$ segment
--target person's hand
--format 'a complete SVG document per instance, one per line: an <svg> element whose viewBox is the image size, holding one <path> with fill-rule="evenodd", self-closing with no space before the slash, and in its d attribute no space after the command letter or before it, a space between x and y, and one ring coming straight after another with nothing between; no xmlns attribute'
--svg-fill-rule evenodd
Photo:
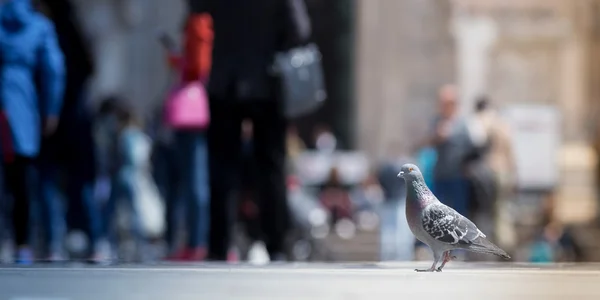
<svg viewBox="0 0 600 300"><path fill-rule="evenodd" d="M49 116L47 117L46 117L44 125L44 136L48 137L55 133L56 130L58 126L59 121L59 117L55 116Z"/></svg>

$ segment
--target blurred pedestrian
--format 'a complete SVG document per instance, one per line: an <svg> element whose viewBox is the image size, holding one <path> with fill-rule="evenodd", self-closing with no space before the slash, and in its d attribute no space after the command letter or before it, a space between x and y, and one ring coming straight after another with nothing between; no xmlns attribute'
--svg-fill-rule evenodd
<svg viewBox="0 0 600 300"><path fill-rule="evenodd" d="M241 161L240 125L243 119L250 119L254 126L254 156L261 174L258 179L258 197L260 201L261 227L271 260L285 259L285 238L290 224L285 182L285 166L287 121L284 115L279 83L271 71L277 53L308 42L310 34L310 23L303 0L259 0L255 1L237 0L206 1L201 9L211 14L214 26L214 47L210 77L207 88L210 96L211 122L208 135L209 141L211 193L211 223L210 246L211 258L218 260L225 260L232 244L235 206L239 190Z"/></svg>
<svg viewBox="0 0 600 300"><path fill-rule="evenodd" d="M179 54L174 51L173 43L163 39L164 45L180 78L178 84L170 95L165 107L166 125L171 131L170 160L174 166L174 179L169 182L170 187L164 190L167 201L167 241L169 245L169 260L189 260L196 261L206 259L208 252L208 239L210 215L209 210L210 197L208 163L207 128L210 117L208 111L208 101L204 86L208 76L211 64L212 38L212 17L205 13L191 13L188 17L184 31L184 52ZM178 246L179 221L182 210L186 212L185 219L187 239L183 248Z"/></svg>
<svg viewBox="0 0 600 300"><path fill-rule="evenodd" d="M118 113L120 98L115 96L111 96L100 101L100 105L94 117L93 124L93 134L96 156L96 185L94 197L102 204L108 200L110 192L110 178L117 172L118 166L118 144L119 120Z"/></svg>
<svg viewBox="0 0 600 300"><path fill-rule="evenodd" d="M473 215L475 220L480 219L485 219L478 223L481 228L489 235L494 235L493 224L494 214L497 195L497 186L495 173L490 164L489 158L492 146L493 126L492 120L487 116L491 110L489 101L483 97L477 100L473 115L468 119L468 131L473 142L473 146L468 156L466 164L466 175L469 182L470 190L470 194L473 201L471 214ZM482 215L479 219L477 215Z"/></svg>
<svg viewBox="0 0 600 300"><path fill-rule="evenodd" d="M439 111L433 123L433 129L431 143L435 148L437 153L437 159L434 171L434 180L435 192L441 201L453 208L458 212L464 215L468 215L471 203L469 193L469 188L465 170L465 165L467 157L471 150L472 145L467 128L466 119L458 114L458 92L455 86L451 85L446 85L440 88L438 105Z"/></svg>
<svg viewBox="0 0 600 300"><path fill-rule="evenodd" d="M57 128L62 104L65 82L65 75L63 54L59 46L54 27L50 21L33 10L30 0L7 0L0 5L0 55L1 59L0 70L0 98L2 111L0 124L1 146L7 188L14 201L12 217L15 242L17 246L16 262L27 263L32 262L33 256L30 247L30 206L37 197L37 178L34 160L39 153L41 136L51 136Z"/></svg>
<svg viewBox="0 0 600 300"><path fill-rule="evenodd" d="M347 219L351 220L353 216L353 204L350 197L349 188L343 184L340 177L339 170L335 167L333 167L330 172L328 179L323 186L319 194L319 200L322 204L331 214L331 225L335 225L340 219Z"/></svg>
<svg viewBox="0 0 600 300"><path fill-rule="evenodd" d="M431 190L435 190L434 172L437 159L437 154L435 149L429 145L425 145L425 146L416 151L416 159L422 171L423 176L426 183L430 188Z"/></svg>
<svg viewBox="0 0 600 300"><path fill-rule="evenodd" d="M62 245L67 227L71 229L83 229L89 236L91 257L98 257L97 242L100 229L100 211L93 198L93 187L95 179L95 151L92 133L92 116L86 109L87 92L85 87L94 71L94 64L71 2L67 0L40 0L41 4L56 28L59 44L65 55L66 83L63 106L61 110L61 120L54 135L44 138L40 155L41 178L41 214L48 244L48 260L63 260ZM61 201L64 195L68 203L67 221L65 219L65 212ZM66 179L63 186L59 179Z"/></svg>
<svg viewBox="0 0 600 300"><path fill-rule="evenodd" d="M486 97L480 97L476 102L472 116L467 120L467 127L472 146L467 157L466 166L466 177L469 183L469 191L472 201L470 210L470 214L474 220L478 225L490 238L495 239L495 222L498 191L498 186L495 172L490 163L490 156L493 145L494 127L494 120L490 118L491 104ZM484 255L469 253L469 256L475 260L490 259Z"/></svg>
<svg viewBox="0 0 600 300"><path fill-rule="evenodd" d="M487 151L483 157L484 161L480 162L478 168L472 168L474 175L480 178L477 191L477 203L480 203L480 212L485 213L481 217L482 221L476 224L484 226L483 219L493 222L485 232L496 236L495 240L504 248L510 249L516 245L516 232L509 208L515 196L516 177L514 172L515 164L509 127L499 114L498 109L487 97L481 96L476 103L476 112L473 119L480 124L482 129L483 139L487 139L482 150Z"/></svg>
<svg viewBox="0 0 600 300"><path fill-rule="evenodd" d="M248 238L253 243L261 240L261 229L259 219L259 212L257 195L256 191L257 179L260 175L260 171L257 167L254 159L253 138L253 128L252 123L247 119L242 122L242 165L240 175L241 189L240 187L239 211L240 221L244 226L245 232Z"/></svg>
<svg viewBox="0 0 600 300"><path fill-rule="evenodd" d="M119 202L123 201L128 211L129 231L137 248L136 255L142 261L142 251L148 240L162 236L164 225L164 207L157 188L151 175L150 153L152 148L150 138L145 134L139 121L130 109L121 104L116 113L118 127L116 147L116 159L118 164L111 178L111 194L108 202L105 207L105 225L103 235L108 237L114 250L118 249L117 245L115 219Z"/></svg>
<svg viewBox="0 0 600 300"><path fill-rule="evenodd" d="M384 193L384 202L379 206L380 218L380 260L385 261L395 260L396 261L408 261L414 259L415 242L416 240L408 227L405 210L406 204L406 185L404 181L398 180L397 176L402 165L413 160L404 149L401 144L397 144L379 167L377 173L378 178Z"/></svg>

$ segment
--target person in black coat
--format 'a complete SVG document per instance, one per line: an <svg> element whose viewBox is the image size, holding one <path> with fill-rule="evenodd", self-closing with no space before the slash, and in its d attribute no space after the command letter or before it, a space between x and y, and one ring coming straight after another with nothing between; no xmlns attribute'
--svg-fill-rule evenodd
<svg viewBox="0 0 600 300"><path fill-rule="evenodd" d="M65 56L66 82L64 102L55 134L43 139L39 160L41 172L42 212L49 242L49 260L62 259L62 247L65 225L70 229L81 228L87 232L91 243L91 257L99 256L94 249L100 237L101 229L101 217L99 207L95 204L92 194L96 173L96 156L92 132L91 114L86 108L87 95L86 86L95 71L94 60L80 25L76 18L75 8L69 0L41 0L37 3L42 5L56 28L59 44ZM64 193L68 201L67 224L58 193ZM58 179L63 175L67 183L62 191Z"/></svg>
<svg viewBox="0 0 600 300"><path fill-rule="evenodd" d="M312 31L304 0L201 0L191 7L211 14L213 19L214 35L211 72L207 86L210 99L211 123L208 134L211 184L211 203L210 258L217 260L225 260L230 249L233 224L236 210L235 205L239 191L241 160L241 124L243 119L250 119L254 126L254 159L260 173L257 185L261 227L265 244L272 260L279 260L285 257L284 242L289 223L289 209L287 205L284 166L286 150L285 145L287 121L284 115L278 80L271 72L275 54L307 42Z"/></svg>

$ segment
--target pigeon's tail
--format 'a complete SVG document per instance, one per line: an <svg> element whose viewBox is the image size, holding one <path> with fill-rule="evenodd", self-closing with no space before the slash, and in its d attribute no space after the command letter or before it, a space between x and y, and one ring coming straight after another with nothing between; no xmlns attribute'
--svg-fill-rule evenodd
<svg viewBox="0 0 600 300"><path fill-rule="evenodd" d="M485 238L479 237L472 242L467 249L476 252L480 253L493 254L503 258L504 259L511 259L510 255L503 250L499 247Z"/></svg>

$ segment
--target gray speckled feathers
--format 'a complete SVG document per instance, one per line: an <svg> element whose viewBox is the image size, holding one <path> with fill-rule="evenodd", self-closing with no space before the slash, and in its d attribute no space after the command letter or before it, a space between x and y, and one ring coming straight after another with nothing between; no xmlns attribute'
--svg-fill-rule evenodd
<svg viewBox="0 0 600 300"><path fill-rule="evenodd" d="M418 167L412 164L405 164L398 176L405 179L407 187L407 200L406 211L408 224L415 237L430 247L434 254L434 263L431 269L417 271L440 271L449 259L449 251L455 249L464 249L475 252L494 254L507 259L511 257L497 246L487 240L486 235L480 231L474 223L451 208L441 203L425 184L423 177ZM438 269L434 268L440 259L444 259L442 264Z"/></svg>

